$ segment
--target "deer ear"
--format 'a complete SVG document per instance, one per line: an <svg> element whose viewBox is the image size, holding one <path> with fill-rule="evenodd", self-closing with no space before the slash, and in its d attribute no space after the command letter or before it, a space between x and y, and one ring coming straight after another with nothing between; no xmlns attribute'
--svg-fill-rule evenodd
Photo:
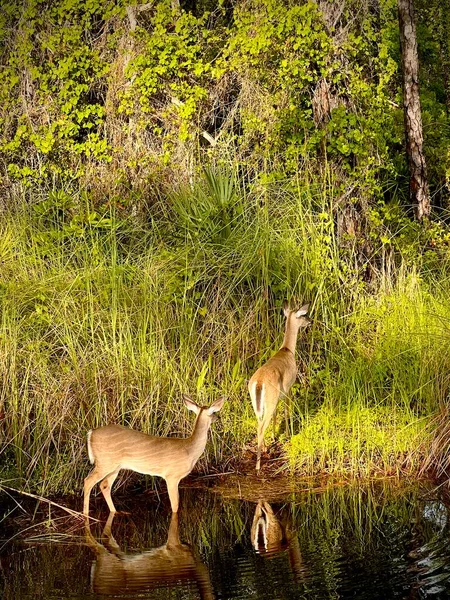
<svg viewBox="0 0 450 600"><path fill-rule="evenodd" d="M221 397L212 404L207 410L207 415L211 415L216 412L220 411L224 403L225 399L225 397Z"/></svg>
<svg viewBox="0 0 450 600"><path fill-rule="evenodd" d="M286 318L289 316L290 312L291 312L289 307L289 303L285 300L283 304L283 311Z"/></svg>
<svg viewBox="0 0 450 600"><path fill-rule="evenodd" d="M307 314L309 308L309 304L306 304L296 311L295 316L298 318Z"/></svg>
<svg viewBox="0 0 450 600"><path fill-rule="evenodd" d="M183 395L185 406L190 410L197 414L199 414L200 410L201 410L199 406L187 395Z"/></svg>

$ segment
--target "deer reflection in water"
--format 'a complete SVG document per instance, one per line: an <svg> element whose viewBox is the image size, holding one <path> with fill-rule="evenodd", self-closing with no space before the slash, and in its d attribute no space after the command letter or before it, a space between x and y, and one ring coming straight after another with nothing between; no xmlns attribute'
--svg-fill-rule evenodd
<svg viewBox="0 0 450 600"><path fill-rule="evenodd" d="M111 533L111 528L115 513L111 513L103 531L104 544L97 541L92 534L87 520L85 529L87 545L94 550L96 557L91 570L91 585L94 593L101 595L115 595L128 593L142 593L156 588L176 586L195 583L202 600L214 600L214 595L207 567L201 561L191 546L180 541L178 513L172 513L168 534L167 542L162 546L133 554L123 552Z"/></svg>
<svg viewBox="0 0 450 600"><path fill-rule="evenodd" d="M302 557L299 544L298 537L289 522L280 521L275 514L270 504L265 500L261 499L257 503L251 529L251 540L253 548L260 554L269 558L274 555L283 551L287 551L292 572L296 581L300 580L305 572L305 568Z"/></svg>

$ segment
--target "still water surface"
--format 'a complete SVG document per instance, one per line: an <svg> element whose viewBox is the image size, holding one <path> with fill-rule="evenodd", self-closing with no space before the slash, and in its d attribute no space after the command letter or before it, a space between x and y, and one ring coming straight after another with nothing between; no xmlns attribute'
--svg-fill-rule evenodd
<svg viewBox="0 0 450 600"><path fill-rule="evenodd" d="M205 490L182 489L180 515L171 518L167 498L162 496L158 505L152 498L144 503L142 497L127 497L126 508L133 513L109 519L99 498L92 513L102 519L86 528L83 523L56 511L36 513L33 526L18 508L2 523L0 559L0 592L5 600L43 599L48 600L117 598L138 599L260 599L264 600L305 599L332 599L450 598L450 521L446 505L431 488L384 482L333 487L296 493L268 493L263 498L264 484L254 499L244 499ZM15 539L4 543L13 534Z"/></svg>

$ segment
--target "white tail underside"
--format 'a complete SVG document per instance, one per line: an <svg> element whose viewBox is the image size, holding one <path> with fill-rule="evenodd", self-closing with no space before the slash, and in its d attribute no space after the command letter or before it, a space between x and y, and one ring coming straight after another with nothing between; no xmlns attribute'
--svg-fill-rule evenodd
<svg viewBox="0 0 450 600"><path fill-rule="evenodd" d="M256 415L258 419L262 419L264 414L265 400L265 384L263 383L261 384L261 388L259 404L259 411L257 408L257 404L256 389L259 382L255 381L253 385L252 392L252 397L253 407Z"/></svg>
<svg viewBox="0 0 450 600"><path fill-rule="evenodd" d="M91 440L92 430L89 430L87 434L87 443L89 460L91 464L94 464L95 460L92 449L91 444Z"/></svg>
<svg viewBox="0 0 450 600"><path fill-rule="evenodd" d="M260 548L259 540L262 538L264 542L264 547L267 551L267 525L265 519L262 517L260 517L257 524L255 531L255 536L253 542L253 544L256 551Z"/></svg>

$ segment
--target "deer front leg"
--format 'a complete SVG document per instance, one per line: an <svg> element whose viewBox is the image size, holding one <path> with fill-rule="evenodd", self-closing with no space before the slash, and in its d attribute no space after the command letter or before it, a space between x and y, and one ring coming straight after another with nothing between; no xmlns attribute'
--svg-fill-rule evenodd
<svg viewBox="0 0 450 600"><path fill-rule="evenodd" d="M276 430L277 424L277 418L278 402L276 402L272 417L272 445L275 441L276 437L280 432Z"/></svg>
<svg viewBox="0 0 450 600"><path fill-rule="evenodd" d="M179 479L174 479L166 479L167 487L172 510L173 513L177 513L179 506Z"/></svg>
<svg viewBox="0 0 450 600"><path fill-rule="evenodd" d="M285 415L285 431L287 436L291 436L292 434L292 426L291 403L291 399L289 394L284 395Z"/></svg>
<svg viewBox="0 0 450 600"><path fill-rule="evenodd" d="M261 454L266 451L266 447L264 439L265 432L271 420L272 415L266 413L262 420L258 420L258 436L257 457L256 470L259 471L260 469Z"/></svg>

